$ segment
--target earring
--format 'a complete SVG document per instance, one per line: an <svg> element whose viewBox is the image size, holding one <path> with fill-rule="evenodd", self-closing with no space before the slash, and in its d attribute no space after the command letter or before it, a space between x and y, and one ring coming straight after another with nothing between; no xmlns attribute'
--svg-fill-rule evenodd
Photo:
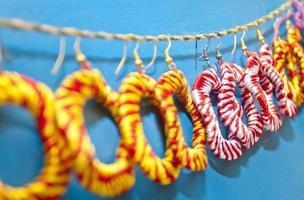
<svg viewBox="0 0 304 200"><path fill-rule="evenodd" d="M293 99L292 100L296 106L302 105L301 104L303 100L303 99L301 94L299 94L301 90L299 86L299 78L297 74L296 63L295 57L291 54L292 51L289 46L288 43L279 37L278 25L276 25L275 28L276 33L274 39L273 43L274 53L274 64L276 69L280 74L282 76L286 86L286 91L287 89L289 99ZM286 64L286 72L288 73L288 77L285 73L285 69L284 68ZM289 25L291 23L287 21L287 29ZM291 80L288 79L289 76Z"/></svg>
<svg viewBox="0 0 304 200"><path fill-rule="evenodd" d="M219 91L218 100L218 115L221 120L229 130L228 137L234 137L238 138L241 144L244 148L248 149L255 144L262 133L262 125L260 116L254 104L252 95L247 88L245 88L241 81L243 76L243 73L235 73L234 70L243 72L239 67L234 64L230 64L224 61L221 54L219 50L219 45L217 45L216 52L216 57L219 62L221 70L222 81L222 85ZM235 90L236 82L240 88L242 101L247 118L248 122L248 126L244 124L243 119L243 108L237 100L234 94ZM241 112L237 111L240 110Z"/></svg>
<svg viewBox="0 0 304 200"><path fill-rule="evenodd" d="M70 178L70 173L72 162L70 151L66 147L66 143L59 131L55 120L54 97L52 91L44 84L22 75L15 73L5 72L1 71L0 74L0 90L1 88L0 101L0 105L13 104L18 105L29 109L34 117L37 121L37 126L43 144L44 154L44 164L40 174L36 178L33 182L29 183L25 186L19 187L12 187L0 182L0 195L1 199L16 200L21 200L28 199L33 200L44 199L59 199L64 193Z"/></svg>
<svg viewBox="0 0 304 200"><path fill-rule="evenodd" d="M302 37L299 29L295 26L291 26L291 22L289 20L286 22L287 30L287 44L289 45L289 49L291 50L290 54L292 54L294 60L290 63L294 63L297 67L298 70L294 69L298 72L291 81L297 82L301 92L297 92L300 99L301 103L304 102L304 50L299 42L303 41L302 40Z"/></svg>
<svg viewBox="0 0 304 200"><path fill-rule="evenodd" d="M206 138L202 120L198 111L196 108L191 96L190 89L186 79L184 75L181 71L176 69L175 63L169 54L169 50L171 46L171 42L169 38L168 46L165 51L165 59L170 69L171 70L165 73L158 79L157 84L157 88L159 88L157 95L164 97L166 98L162 101L172 102L172 96L175 94L190 117L192 121L193 127L192 148L188 148L187 144L184 141L185 149L185 154L183 158L183 165L187 168L193 171L204 170L207 166L207 157L205 148ZM176 109L172 113L173 109L168 109L166 113L167 116L174 116L174 114L178 120L178 115ZM180 132L182 129L180 126Z"/></svg>
<svg viewBox="0 0 304 200"><path fill-rule="evenodd" d="M236 65L227 63L221 59L219 61L221 69L222 85L219 91L218 100L218 109L219 117L229 130L229 137L234 137L238 138L241 144L244 148L248 149L256 143L262 133L262 124L261 119L259 113L254 104L252 95L249 91L241 82L237 82L237 80L236 74L234 72ZM239 103L234 95L235 89L235 82L239 83L238 84L241 92L242 103L248 120L248 125L245 125L243 121L243 114L239 115L238 116L237 111L238 106L242 111L243 107L241 105L235 106ZM240 73L238 76L241 77Z"/></svg>
<svg viewBox="0 0 304 200"><path fill-rule="evenodd" d="M218 157L222 159L230 160L234 160L238 158L242 155L242 150L241 145L238 140L235 136L228 135L228 139L226 139L222 136L216 116L214 112L210 96L211 90L218 94L221 87L221 83L219 80L215 69L208 69L199 74L194 84L192 92L193 99L199 111L204 122L206 134L207 134L207 140L211 151Z"/></svg>
<svg viewBox="0 0 304 200"><path fill-rule="evenodd" d="M294 89L292 84L288 79L286 73L285 75L285 70L284 68L287 62L287 58L288 50L286 42L280 38L279 38L273 41L274 56L273 54L274 61L274 65L276 70L280 74L283 79L286 86L287 95L289 99L293 99L292 100L297 106L296 101L297 101L295 95Z"/></svg>
<svg viewBox="0 0 304 200"><path fill-rule="evenodd" d="M59 127L67 139L69 146L75 158L74 169L81 185L90 191L98 195L105 196L114 196L119 195L129 190L134 184L135 180L133 166L130 160L127 156L128 151L125 147L125 142L121 137L116 154L116 160L110 164L105 164L96 159L94 146L91 142L85 127L85 121L83 115L84 106L88 99L92 98L97 99L100 104L110 112L116 123L119 123L117 112L118 93L111 89L103 78L99 71L95 69L91 69L90 64L85 57L80 51L76 41L76 60L82 65L83 69L75 72L66 78L56 92L56 116Z"/></svg>
<svg viewBox="0 0 304 200"><path fill-rule="evenodd" d="M185 149L183 137L177 116L177 112L173 100L160 95L154 95L160 93L161 93L154 80L144 73L144 67L138 53L138 49L139 43L137 42L134 52L135 63L138 68L138 72L134 72L128 75L123 81L120 87L118 105L119 124L122 131L121 132L122 136L126 142L126 148L128 149L130 157L140 168L145 174L150 179L161 184L169 184L175 180L180 173L183 163L182 158L184 157ZM156 155L147 141L144 135L140 112L140 105L141 99L147 97L159 108L159 112L165 125L166 143L166 150L164 158L160 158ZM172 116L167 114L170 110L173 114Z"/></svg>
<svg viewBox="0 0 304 200"><path fill-rule="evenodd" d="M260 30L258 28L257 30L257 35L259 40L261 41L262 45L260 48L259 54L261 62L260 69L262 75L263 73L264 77L263 78L267 77L270 81L273 86L274 86L276 95L276 99L281 112L286 116L290 117L295 116L297 112L297 108L290 98L289 99L287 93L285 83L283 79L279 73L275 70L273 54L270 47L269 46L265 41L263 36ZM269 90L265 90L270 99L272 100L271 95L272 97L272 89L269 88ZM261 84L264 85L266 84Z"/></svg>
<svg viewBox="0 0 304 200"><path fill-rule="evenodd" d="M205 45L204 51L200 59L203 58L207 63L209 69L206 70L199 74L193 86L192 93L193 100L196 106L200 113L202 119L204 123L208 143L211 151L218 157L222 159L230 160L234 160L238 158L242 155L242 150L241 145L236 136L228 134L228 139L225 139L222 135L216 116L214 112L210 94L212 91L216 93L218 98L220 97L219 91L223 85L217 76L216 67L211 68L212 66L209 61L209 57L208 52L209 40L206 46ZM236 115L242 115L242 109L240 108L238 103L235 103L235 111Z"/></svg>
<svg viewBox="0 0 304 200"><path fill-rule="evenodd" d="M281 119L278 114L275 113L277 112L271 112L274 111L270 108L274 108L274 105L270 106L272 101L270 102L267 96L267 95L263 89L260 85L259 80L260 82L259 75L259 69L261 65L261 63L258 55L255 53L247 50L247 46L245 44L244 40L245 32L243 32L243 37L242 35L241 41L242 49L247 57L247 62L244 73L244 84L247 89L253 94L253 96L258 103L260 107L262 120L263 125L266 130L275 131L280 127L282 123Z"/></svg>

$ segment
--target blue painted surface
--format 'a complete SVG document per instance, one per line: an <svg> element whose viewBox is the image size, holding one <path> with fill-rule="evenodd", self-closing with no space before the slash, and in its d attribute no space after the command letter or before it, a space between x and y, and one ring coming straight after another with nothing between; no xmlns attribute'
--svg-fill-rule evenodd
<svg viewBox="0 0 304 200"><path fill-rule="evenodd" d="M111 32L147 34L182 34L208 32L227 28L236 25L246 23L267 13L281 4L283 0L262 1L264 0L250 1L235 0L231 1L220 0L208 1L163 1L159 0L153 1L79 1L41 1L37 0L23 1L12 0L8 1L1 0L0 15L7 17L18 17L33 21L61 26L73 26L94 30L103 30ZM150 181L138 170L136 174L136 183L133 189L118 199L304 199L303 189L304 171L304 158L303 111L301 110L298 116L293 119L285 119L284 124L280 131L263 136L257 145L245 153L241 159L232 162L224 161L215 158L209 153L209 168L204 172L192 173L184 169L176 182L168 186L161 186ZM13 106L0 107L0 179L6 183L17 186L31 181L39 171L43 162L43 154L40 140L36 132L35 122L27 111ZM79 68L73 57L72 48L73 38L67 38L67 56L57 76L51 76L50 71L57 55L59 42L58 38L42 34L6 30L0 30L1 40L9 55L3 64L5 69L19 72L28 75L49 85L52 89L56 89L66 75ZM119 76L114 76L114 69L120 60L122 47L122 42L84 39L82 43L82 50L89 57L93 64L101 70L109 84L116 90L124 77L128 72L136 70L131 57L134 44L130 44L128 61ZM89 132L96 147L98 158L105 162L112 162L118 140L117 128L110 118L93 104L88 104L85 113ZM204 63L199 62L195 71L195 42L174 42L171 53L179 69L183 70L190 84L194 83L197 73L203 69ZM154 150L161 156L164 151L164 143L161 129L157 121L153 108L145 107L143 114L144 127L146 131L146 135ZM81 187L74 177L63 199L67 200L102 199L91 194ZM244 58L239 48L233 57L229 54L232 49L233 36L224 37L221 49L226 60L244 64ZM166 43L159 43L158 48L158 58L156 64L147 72L155 79L168 69L162 57ZM185 113L179 112L187 140L191 141L191 124ZM140 53L147 64L152 54L152 43L140 45ZM246 39L250 49L256 50L259 45L254 35L254 30L246 34ZM266 33L268 43L272 37L271 30L272 22L261 27ZM200 41L197 47L200 54L205 42ZM211 41L211 57L217 39Z"/></svg>

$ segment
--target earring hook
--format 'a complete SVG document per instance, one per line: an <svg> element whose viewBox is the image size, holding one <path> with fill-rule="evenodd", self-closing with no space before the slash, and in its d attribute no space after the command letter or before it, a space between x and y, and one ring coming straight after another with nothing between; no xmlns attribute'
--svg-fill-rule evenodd
<svg viewBox="0 0 304 200"><path fill-rule="evenodd" d="M256 34L259 41L263 44L265 44L265 40L263 35L260 29L258 27L256 30Z"/></svg>
<svg viewBox="0 0 304 200"><path fill-rule="evenodd" d="M51 73L52 75L56 75L58 72L63 62L65 56L66 44L65 37L61 37L60 39L59 50L58 56L52 68Z"/></svg>
<svg viewBox="0 0 304 200"><path fill-rule="evenodd" d="M174 62L173 61L172 57L170 56L169 51L172 45L170 36L168 36L167 35L168 45L165 50L164 57L165 55L165 60L168 65L170 69L174 69L176 67Z"/></svg>
<svg viewBox="0 0 304 200"><path fill-rule="evenodd" d="M234 55L235 49L236 51L237 41L237 34L235 31L234 35L234 39L233 48L231 52L231 55Z"/></svg>
<svg viewBox="0 0 304 200"><path fill-rule="evenodd" d="M209 67L210 65L209 61L210 61L209 57L208 50L210 43L210 38L208 38L207 42L204 48L203 47L203 52L199 58L198 57L199 61L205 60L204 61L208 62L207 63Z"/></svg>
<svg viewBox="0 0 304 200"><path fill-rule="evenodd" d="M207 65L209 68L214 67L216 70L216 66L210 63L210 59L209 57L208 50L210 42L210 38L208 38L208 40L203 50L203 53L199 58L200 61L203 60L207 63Z"/></svg>
<svg viewBox="0 0 304 200"><path fill-rule="evenodd" d="M116 68L114 73L115 73L117 76L124 65L127 58L128 42L129 41L125 41L123 46L123 50L122 57L119 63Z"/></svg>
<svg viewBox="0 0 304 200"><path fill-rule="evenodd" d="M81 64L81 66L85 69L89 69L91 68L90 64L87 60L86 56L82 53L80 48L81 38L76 36L75 41L73 45L74 52L75 54L75 58L77 62Z"/></svg>
<svg viewBox="0 0 304 200"><path fill-rule="evenodd" d="M156 59L157 55L157 46L156 41L153 46L153 55L151 60L149 64L145 66L147 67L144 68L144 72L145 71L153 65Z"/></svg>
<svg viewBox="0 0 304 200"><path fill-rule="evenodd" d="M247 47L245 43L244 38L246 34L246 31L245 30L241 31L243 32L240 41L241 39L241 47L244 53L247 51Z"/></svg>
<svg viewBox="0 0 304 200"><path fill-rule="evenodd" d="M223 60L222 59L222 55L219 49L222 42L222 38L218 36L217 36L219 39L219 41L216 47L216 59L219 61Z"/></svg>
<svg viewBox="0 0 304 200"><path fill-rule="evenodd" d="M137 41L135 47L133 51L134 61L134 62L137 67L139 71L143 71L143 63L139 55L138 51L140 43L140 41Z"/></svg>

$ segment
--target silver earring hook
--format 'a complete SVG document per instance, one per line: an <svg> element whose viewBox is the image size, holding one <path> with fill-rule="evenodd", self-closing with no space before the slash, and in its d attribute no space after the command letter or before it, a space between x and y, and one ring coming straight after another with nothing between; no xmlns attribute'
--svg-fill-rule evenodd
<svg viewBox="0 0 304 200"><path fill-rule="evenodd" d="M210 63L210 59L209 57L208 50L210 42L210 38L208 38L208 40L203 50L203 53L199 58L200 61L203 60L206 62L208 67L210 68L212 67L216 69L216 66Z"/></svg>
<svg viewBox="0 0 304 200"><path fill-rule="evenodd" d="M153 55L151 60L149 64L145 66L144 71L145 71L152 66L155 62L157 55L157 46L156 41L153 46Z"/></svg>
<svg viewBox="0 0 304 200"><path fill-rule="evenodd" d="M199 61L205 60L203 61L206 61L208 64L209 60L208 50L210 42L210 38L208 38L207 42L204 48L203 47L203 52L199 58L198 57Z"/></svg>
<svg viewBox="0 0 304 200"><path fill-rule="evenodd" d="M215 56L218 61L221 61L222 59L222 55L219 49L222 42L222 38L218 36L217 36L219 39L219 41L216 47L216 55Z"/></svg>
<svg viewBox="0 0 304 200"><path fill-rule="evenodd" d="M233 48L231 52L231 55L234 55L235 49L236 51L237 41L237 33L234 33L234 39Z"/></svg>
<svg viewBox="0 0 304 200"><path fill-rule="evenodd" d="M127 58L128 42L126 42L128 41L124 42L123 49L123 54L121 59L119 63L116 68L114 73L115 73L117 76L124 65Z"/></svg>
<svg viewBox="0 0 304 200"><path fill-rule="evenodd" d="M59 53L57 58L52 68L51 73L52 75L56 75L58 72L63 62L65 56L66 44L65 37L61 37L60 40L59 49Z"/></svg>

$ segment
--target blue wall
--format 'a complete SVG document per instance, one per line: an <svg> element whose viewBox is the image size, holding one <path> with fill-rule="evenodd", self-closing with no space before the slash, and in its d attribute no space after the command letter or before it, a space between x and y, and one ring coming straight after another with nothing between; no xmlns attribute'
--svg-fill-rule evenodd
<svg viewBox="0 0 304 200"><path fill-rule="evenodd" d="M205 1L175 1L171 0L167 1L158 0L154 1L99 1L95 0L87 1L41 1L37 0L23 1L14 0L6 1L2 0L0 5L0 16L9 17L17 17L32 21L62 26L74 26L85 29L124 33L134 32L140 34L188 34L214 31L249 22L267 13L280 5L284 0L265 1L261 0L251 1L238 0L228 1L223 0ZM301 122L304 116L302 109L298 116L293 119L285 119L283 126L277 133L267 134L261 138L257 145L250 150L245 152L242 158L234 162L223 161L216 158L209 152L209 168L204 172L193 173L184 169L176 182L169 186L161 186L150 181L138 169L136 175L136 183L133 189L118 199L288 199L304 199L303 189L304 177L304 133L304 123ZM16 186L22 185L32 180L42 167L43 155L40 139L37 134L34 120L27 111L13 106L0 107L0 179L6 183ZM51 76L50 71L58 52L59 38L43 34L0 29L0 40L7 52L7 56L3 64L4 69L22 73L44 82L55 90L66 75L78 69L78 65L74 60L72 49L73 38L67 38L67 54L64 62L57 76ZM132 49L135 45L130 43L127 63L118 77L113 72L121 57L122 42L84 39L82 43L82 49L96 67L101 70L110 85L116 90L119 86L123 77L130 72L135 70L132 58ZM115 125L95 104L89 104L85 112L90 135L96 147L98 158L105 162L112 162L118 142L118 133ZM198 62L195 69L195 41L174 42L171 53L179 69L183 70L191 86L199 72L203 69L204 63ZM143 118L147 138L156 152L161 156L164 152L164 142L157 118L152 108L146 106ZM103 199L91 194L81 187L74 177L63 200ZM221 49L227 61L233 61L241 64L245 62L239 47L234 56L229 55L232 48L233 36L228 36L223 39ZM155 64L147 73L156 78L168 70L163 58L163 51L167 43L158 43L158 58ZM152 42L140 45L140 53L146 63L150 60L153 47ZM181 111L179 114L182 121L187 141L191 141L191 124L185 113ZM249 31L245 37L250 49L256 50L260 45L256 40L254 31ZM272 22L261 26L269 43L272 36ZM205 41L199 41L198 46L198 54L202 51ZM218 39L213 39L211 43L211 57L215 45Z"/></svg>

